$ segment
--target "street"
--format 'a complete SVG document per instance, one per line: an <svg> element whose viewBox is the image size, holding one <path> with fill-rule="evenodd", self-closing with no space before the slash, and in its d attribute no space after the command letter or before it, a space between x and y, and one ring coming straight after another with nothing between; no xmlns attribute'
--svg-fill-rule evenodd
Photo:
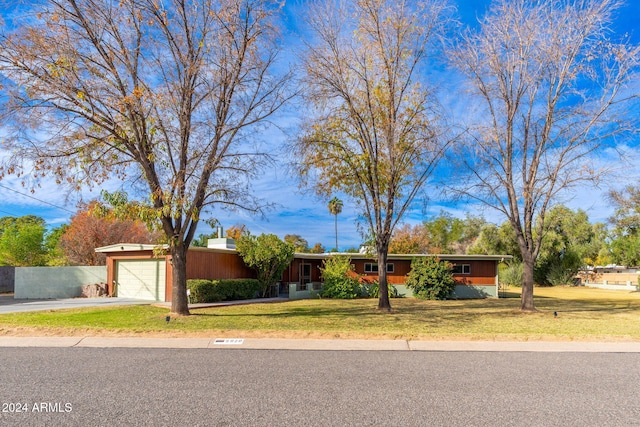
<svg viewBox="0 0 640 427"><path fill-rule="evenodd" d="M370 351L320 351L220 349L56 348L1 348L0 425L109 426L129 425L272 426L329 426L352 425L412 426L435 425L460 426L603 426L640 425L640 355L636 353L573 353Z"/></svg>

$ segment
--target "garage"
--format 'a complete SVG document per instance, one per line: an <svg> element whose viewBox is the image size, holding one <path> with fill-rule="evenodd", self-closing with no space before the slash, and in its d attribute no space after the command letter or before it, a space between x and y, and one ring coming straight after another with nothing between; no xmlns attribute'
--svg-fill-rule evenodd
<svg viewBox="0 0 640 427"><path fill-rule="evenodd" d="M166 271L166 263L164 259L121 259L115 261L115 271L116 293L118 297L123 297L157 301L165 301Z"/></svg>

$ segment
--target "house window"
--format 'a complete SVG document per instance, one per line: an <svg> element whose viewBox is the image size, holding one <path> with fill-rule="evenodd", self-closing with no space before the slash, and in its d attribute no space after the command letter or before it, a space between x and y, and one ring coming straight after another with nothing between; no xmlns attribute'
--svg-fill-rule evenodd
<svg viewBox="0 0 640 427"><path fill-rule="evenodd" d="M365 263L364 270L365 273L377 273L378 271L378 264L376 263ZM394 271L394 264L392 263L387 263L386 268L386 272L389 273L393 273Z"/></svg>
<svg viewBox="0 0 640 427"><path fill-rule="evenodd" d="M460 264L458 265L454 265L452 270L453 274L470 274L470 265L468 264Z"/></svg>

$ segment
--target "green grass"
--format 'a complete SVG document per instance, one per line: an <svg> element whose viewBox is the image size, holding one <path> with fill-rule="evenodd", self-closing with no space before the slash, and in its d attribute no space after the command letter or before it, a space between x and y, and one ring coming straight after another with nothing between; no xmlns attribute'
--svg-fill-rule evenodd
<svg viewBox="0 0 640 427"><path fill-rule="evenodd" d="M475 300L429 301L413 299L392 299L392 313L377 311L377 300L307 300L192 310L192 316L173 318L168 324L165 320L168 309L149 306L131 306L77 309L0 315L0 334L38 334L192 336L291 337L397 339L577 340L640 340L640 293L582 288L535 288L535 300L539 313L524 314L519 311L519 295L517 289L508 294L508 298Z"/></svg>

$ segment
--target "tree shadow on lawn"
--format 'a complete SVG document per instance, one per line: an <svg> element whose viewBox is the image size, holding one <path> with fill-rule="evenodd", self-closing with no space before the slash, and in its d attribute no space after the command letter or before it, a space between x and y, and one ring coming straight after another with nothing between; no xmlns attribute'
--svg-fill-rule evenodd
<svg viewBox="0 0 640 427"><path fill-rule="evenodd" d="M640 299L634 296L632 299L616 298L578 298L574 299L549 296L538 296L534 295L534 305L540 310L544 310L570 312L580 312L587 311L600 312L604 311L619 312L640 312Z"/></svg>
<svg viewBox="0 0 640 427"><path fill-rule="evenodd" d="M534 303L536 307L540 312L544 312L548 311L552 312L604 312L609 311L613 313L626 312L640 312L640 301L636 295L631 295L631 299L617 298L578 298L574 299L544 295L538 295L534 293ZM521 294L517 292L506 292L506 298L501 297L500 299L521 299ZM637 291L632 291L628 294L635 294Z"/></svg>
<svg viewBox="0 0 640 427"><path fill-rule="evenodd" d="M546 305L536 304L537 308L542 311L561 312L567 313L572 312L602 312L621 313L627 312L632 313L634 312L640 314L640 304L638 303L627 302L613 303L609 301L594 302L590 304L571 304L571 302L562 300L558 301L550 301Z"/></svg>
<svg viewBox="0 0 640 427"><path fill-rule="evenodd" d="M196 309L191 310L192 316L213 317L300 318L314 318L318 317L345 318L380 316L394 316L404 319L426 320L437 313L437 317L453 320L458 319L468 321L473 317L492 316L519 316L524 314L519 310L519 301L515 298L431 301L412 298L391 300L392 312L377 309L377 300L373 299L361 300L323 300L321 304L300 307L295 305L296 301L269 304L267 308L256 305L250 306L232 306ZM593 299L587 301L562 299L546 296L537 296L535 302L540 314L551 314L555 312L609 312L613 313L634 312L640 313L640 301Z"/></svg>
<svg viewBox="0 0 640 427"><path fill-rule="evenodd" d="M272 317L276 318L283 317L308 317L331 316L349 317L367 315L384 312L376 310L374 306L366 307L360 305L349 307L344 306L338 307L323 307L319 306L309 307L285 307L286 303L271 303L268 312L263 312L258 309L248 309L240 311L236 311L231 307L223 307L196 309L191 310L191 316L214 317ZM277 307L278 311L274 310L276 304L284 304Z"/></svg>
<svg viewBox="0 0 640 427"><path fill-rule="evenodd" d="M625 314L633 319L636 315L640 320L640 305L630 301L593 300L590 304L541 296L538 306L541 311L534 313L524 313L519 310L520 305L517 299L497 299L430 301L414 299L391 300L393 309L390 313L377 309L377 300L363 300L341 301L323 300L322 303L299 306L294 302L271 304L267 307L257 305L251 306L222 307L192 310L193 318L225 329L270 330L288 330L311 331L323 333L356 333L408 339L414 337L475 335L499 336L514 334L556 334L563 335L575 333L566 330L567 324L555 321L553 313L557 311L560 319L571 319L571 325L581 324L584 319L593 320L600 324L608 324L615 314ZM597 333L618 334L608 331ZM574 334L584 334L581 329Z"/></svg>
<svg viewBox="0 0 640 427"><path fill-rule="evenodd" d="M410 298L412 299L392 300L392 311L377 310L377 300L367 300L337 301L333 303L300 307L292 306L290 302L271 304L263 311L261 307L256 306L252 307L246 306L240 310L236 307L223 307L196 309L191 310L192 316L210 317L247 318L329 318L335 320L361 318L413 321L421 322L444 317L451 320L469 321L470 317L476 317L517 313L517 306L514 301L488 300L462 300L430 301Z"/></svg>

